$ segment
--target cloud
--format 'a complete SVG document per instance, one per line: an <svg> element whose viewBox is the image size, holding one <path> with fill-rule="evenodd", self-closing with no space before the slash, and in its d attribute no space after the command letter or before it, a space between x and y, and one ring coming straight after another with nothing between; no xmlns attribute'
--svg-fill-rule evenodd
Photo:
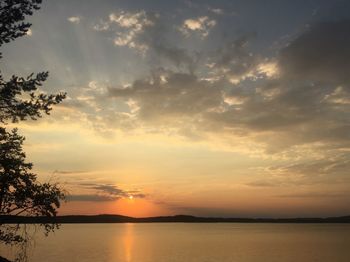
<svg viewBox="0 0 350 262"><path fill-rule="evenodd" d="M317 81L310 82L310 78L300 72L296 78L294 69L290 71L287 58L296 52L293 47L312 29L308 29L299 35L280 51L276 58L264 58L251 52L249 46L252 37L245 35L225 44L214 52L200 55L206 63L201 63L184 48L168 45L166 40L159 43L147 42L148 46L156 54L176 67L162 67L151 71L150 75L140 78L125 86L107 88L105 94L91 94L91 102L101 104L101 117L88 116L98 130L112 130L116 128L156 128L160 132L171 129L181 136L207 138L210 133L235 142L238 137L245 138L247 144L256 144L256 148L263 146L267 154L297 155L301 145L310 145L324 143L331 147L349 144L349 124L346 120L348 113L350 96L346 85L339 85L342 81L336 81L336 73L332 84L322 82L323 76ZM120 112L108 108L107 103L114 100L125 101L128 110ZM130 26L134 22L127 21L125 26ZM329 56L326 49L323 56ZM337 79L344 78L342 73ZM333 52L343 50L335 48ZM342 56L333 54L334 58Z"/></svg>
<svg viewBox="0 0 350 262"><path fill-rule="evenodd" d="M101 184L97 183L83 182L76 185L81 188L88 193L80 194L72 194L68 196L67 201L92 201L97 202L110 201L114 201L118 200L122 198L128 198L132 196L134 198L144 198L147 196L138 190L124 190L112 184Z"/></svg>
<svg viewBox="0 0 350 262"><path fill-rule="evenodd" d="M69 17L66 19L70 22L75 24L79 24L81 20L81 17L77 16L71 16L73 17Z"/></svg>
<svg viewBox="0 0 350 262"><path fill-rule="evenodd" d="M32 34L33 34L31 29L29 28L26 33L27 36L32 36Z"/></svg>
<svg viewBox="0 0 350 262"><path fill-rule="evenodd" d="M308 192L304 193L288 194L281 195L278 195L278 197L285 198L342 198L347 197L350 195L343 192L336 193L330 192Z"/></svg>
<svg viewBox="0 0 350 262"><path fill-rule="evenodd" d="M152 77L148 79L141 79L134 82L131 86L124 88L109 88L109 96L130 99L132 99L139 108L137 112L140 120L151 121L165 121L177 118L179 121L182 117L187 118L197 115L198 116L207 111L216 110L222 103L222 89L215 86L208 81L199 79L195 75L187 73L178 73L171 71L160 71L154 73Z"/></svg>
<svg viewBox="0 0 350 262"><path fill-rule="evenodd" d="M208 10L213 13L217 15L223 15L225 13L223 9L219 8L213 8L209 7Z"/></svg>
<svg viewBox="0 0 350 262"><path fill-rule="evenodd" d="M189 54L189 52L185 49L172 46L170 44L164 43L159 43L159 42L151 45L152 49L156 55L160 58L170 62L172 64L179 69L183 67L184 68L189 72L193 73L197 65L199 58L199 54L193 55Z"/></svg>
<svg viewBox="0 0 350 262"><path fill-rule="evenodd" d="M178 33L174 28L173 21L169 21L169 18L162 16L157 13L147 12L143 10L137 12L121 11L110 13L108 20L102 20L93 27L97 31L108 33L110 38L113 38L115 46L125 46L136 51L144 56L148 54L152 64L158 64L158 63L170 65L190 71L193 71L198 61L199 55L197 51L193 54L184 48L174 45L174 41L173 36Z"/></svg>
<svg viewBox="0 0 350 262"><path fill-rule="evenodd" d="M343 183L349 181L348 175L348 171L350 167L350 154L336 149L335 150L331 150L325 154L325 157L310 161L300 161L288 165L275 168L274 172L284 173L288 173L299 174L301 177L309 179L310 177L314 180L327 183Z"/></svg>
<svg viewBox="0 0 350 262"><path fill-rule="evenodd" d="M215 26L217 22L215 20L211 19L207 16L204 16L193 19L185 19L182 25L179 29L185 36L190 36L192 32L193 33L197 33L203 38L207 37L208 36L211 29Z"/></svg>
<svg viewBox="0 0 350 262"><path fill-rule="evenodd" d="M53 174L77 174L88 173L88 171L78 170L55 170L54 169Z"/></svg>
<svg viewBox="0 0 350 262"><path fill-rule="evenodd" d="M242 36L231 42L225 43L223 47L219 48L214 56L210 59L209 64L212 69L214 75L218 77L224 77L233 84L237 84L246 79L251 78L255 78L258 72L259 73L267 74L268 69L261 64L259 64L263 62L261 58L255 55L249 50L248 46L250 37L248 36Z"/></svg>
<svg viewBox="0 0 350 262"><path fill-rule="evenodd" d="M316 83L323 82L332 84L345 85L348 89L350 77L349 73L350 63L349 56L350 58L350 38L349 34L350 28L350 20L342 20L338 21L320 22L312 25L280 52L279 59L279 64L282 72L287 79L295 79L305 81L312 81Z"/></svg>
<svg viewBox="0 0 350 262"><path fill-rule="evenodd" d="M303 158L289 161L287 164L283 164L273 165L254 172L257 177L245 184L248 186L257 187L285 187L283 188L292 187L315 187L326 186L328 191L331 191L336 184L337 188L350 183L349 173L350 163L350 154L347 152L342 152L342 150L336 149L330 150L324 147L323 151L319 150L315 150L317 153L322 152L323 156L310 156ZM306 193L302 193L302 195L307 194L312 193L308 192ZM333 191L328 194L335 194Z"/></svg>
<svg viewBox="0 0 350 262"><path fill-rule="evenodd" d="M141 53L145 53L149 48L147 44L142 41L142 36L147 28L154 26L155 20L158 16L155 14L151 14L144 11L134 12L129 12L122 10L115 12L109 14L108 20L103 20L96 24L93 28L97 31L108 31L114 33L114 44L117 46L126 46L135 49Z"/></svg>
<svg viewBox="0 0 350 262"><path fill-rule="evenodd" d="M264 141L267 147L267 152L276 153L290 149L298 145L322 143L330 147L349 146L349 139L348 130L350 126L348 121L349 113L349 67L347 58L350 54L348 30L349 22L345 21L319 23L311 26L289 43L287 47L281 49L274 62L265 62L259 57L250 55L244 48L247 42L244 38L225 49L219 52L218 60L211 66L216 73L225 76L234 84L238 81L237 87L230 90L225 94L226 101L240 101L234 109L234 102L231 108L221 112L211 112L209 116L212 121L227 127L240 127L248 133L253 131L257 140ZM265 77L261 78L253 72L264 72Z"/></svg>
<svg viewBox="0 0 350 262"><path fill-rule="evenodd" d="M324 22L311 25L293 37L289 44L277 51L277 56L265 57L254 48L255 35L244 34L236 39L224 41L221 47L206 51L191 50L173 41L178 36L167 33L169 28L176 30L164 16L142 10L137 12L119 11L110 13L108 19L101 22L94 30L107 31L120 45L143 52L147 51L147 61L151 66L148 75L138 76L127 84L102 83L92 80L73 101L68 101L66 106L82 113L81 118L98 133L109 138L117 131L156 132L215 143L219 140L233 150L238 143L240 150L262 154L294 158L303 156L321 149L317 146L321 144L327 149L348 147L350 143L349 126L349 115L350 97L348 81L349 69L348 60L349 53L348 20ZM181 23L192 33L202 30L210 19L204 15ZM243 150L243 143L247 148ZM337 155L342 153L333 151Z"/></svg>
<svg viewBox="0 0 350 262"><path fill-rule="evenodd" d="M113 201L118 200L118 197L111 196L105 195L96 195L90 194L84 195L74 194L72 195L68 195L67 197L67 201L84 202L100 202Z"/></svg>
<svg viewBox="0 0 350 262"><path fill-rule="evenodd" d="M91 185L91 188L103 193L107 193L107 194L120 197L123 197L127 196L127 192L113 185L110 185L107 184L103 185Z"/></svg>
<svg viewBox="0 0 350 262"><path fill-rule="evenodd" d="M268 181L265 179L261 180L257 180L250 182L246 183L247 186L258 187L273 187L278 186L281 184L274 182L276 181Z"/></svg>

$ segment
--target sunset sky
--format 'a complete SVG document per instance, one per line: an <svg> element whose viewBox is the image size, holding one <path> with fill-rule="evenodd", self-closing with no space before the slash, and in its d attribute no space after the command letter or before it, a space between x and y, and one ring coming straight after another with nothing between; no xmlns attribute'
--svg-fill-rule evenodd
<svg viewBox="0 0 350 262"><path fill-rule="evenodd" d="M7 80L13 74L24 76L34 72L49 71L50 75L41 90L48 93L66 91L68 97L63 103L55 107L51 114L37 121L22 122L19 126L20 133L26 136L25 151L41 181L59 181L68 192L68 201L60 210L60 214L95 214L108 213L136 216L187 214L202 216L288 217L299 216L333 216L350 214L350 1L342 0L199 1L89 0L46 0L39 11L27 19L33 24L27 35L3 46L1 63L2 73Z"/></svg>

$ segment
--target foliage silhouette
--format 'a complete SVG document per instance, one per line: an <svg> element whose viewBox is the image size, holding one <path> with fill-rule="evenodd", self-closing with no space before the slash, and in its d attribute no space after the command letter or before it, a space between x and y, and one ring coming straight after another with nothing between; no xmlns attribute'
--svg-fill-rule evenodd
<svg viewBox="0 0 350 262"><path fill-rule="evenodd" d="M35 120L41 117L45 114L49 114L53 106L59 103L66 97L66 93L52 94L48 94L40 93L39 88L48 76L48 72L42 72L35 75L32 74L27 77L21 77L13 75L8 81L5 81L0 71L0 243L13 245L20 244L25 244L28 240L28 235L21 224L6 224L6 216L12 215L17 216L43 216L52 217L56 216L61 201L64 200L64 192L57 183L41 183L37 181L37 176L31 170L33 165L25 161L26 156L22 148L24 137L19 135L17 129L7 131L5 126L10 123L16 123L20 121L30 119ZM40 8L41 0L0 0L0 47L4 44L12 41L19 37L26 35L31 25L30 23L24 22L26 16L32 15L34 11ZM47 233L55 229L58 225L54 223L43 223L44 232Z"/></svg>
<svg viewBox="0 0 350 262"><path fill-rule="evenodd" d="M54 95L47 95L42 93L38 94L38 89L47 78L48 76L48 72L42 72L35 75L34 74L24 77L12 76L9 81L5 81L0 73L0 122L4 124L8 121L16 122L30 118L34 120L42 116L42 112L49 114L52 105L60 103L65 97L65 93L61 93ZM26 15L32 15L34 10L38 10L40 7L41 0L0 0L0 47L4 44L14 40L19 37L26 35L31 25L30 23L23 22Z"/></svg>

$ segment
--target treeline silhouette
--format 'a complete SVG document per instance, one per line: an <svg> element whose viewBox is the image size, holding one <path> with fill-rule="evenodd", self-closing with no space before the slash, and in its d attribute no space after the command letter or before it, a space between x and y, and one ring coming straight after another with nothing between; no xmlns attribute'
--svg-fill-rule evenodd
<svg viewBox="0 0 350 262"><path fill-rule="evenodd" d="M211 217L199 217L187 215L164 216L152 217L137 218L119 215L114 215L104 214L102 215L74 215L50 217L40 216L36 217L14 216L0 216L0 224L39 224L56 223L60 224L89 223L169 223L173 222L186 223L350 223L350 216L319 218L233 218Z"/></svg>

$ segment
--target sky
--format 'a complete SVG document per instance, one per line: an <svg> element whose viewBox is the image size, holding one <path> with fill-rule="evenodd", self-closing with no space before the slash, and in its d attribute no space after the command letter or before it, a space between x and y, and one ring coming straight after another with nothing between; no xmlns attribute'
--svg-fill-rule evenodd
<svg viewBox="0 0 350 262"><path fill-rule="evenodd" d="M2 47L1 69L5 79L14 74L24 76L34 72L49 71L50 76L41 89L45 93L67 92L67 97L63 103L55 107L51 114L37 121L19 123L20 133L26 136L25 151L41 181L59 182L69 194L58 214L119 214L139 217L164 215L187 214L200 216L255 217L337 216L350 215L350 2L341 0L199 1L85 0L46 0L39 11L26 19L33 24L27 35Z"/></svg>

